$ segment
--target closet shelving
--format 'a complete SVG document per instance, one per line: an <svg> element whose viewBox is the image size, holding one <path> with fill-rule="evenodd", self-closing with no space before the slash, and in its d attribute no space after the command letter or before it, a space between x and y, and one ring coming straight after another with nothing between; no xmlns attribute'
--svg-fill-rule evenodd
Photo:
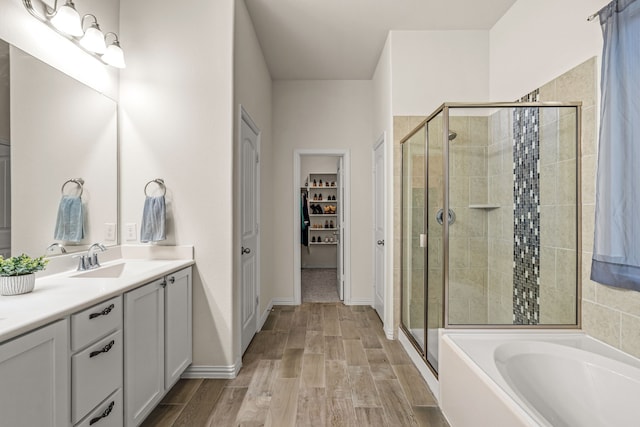
<svg viewBox="0 0 640 427"><path fill-rule="evenodd" d="M309 245L320 246L326 246L337 245L337 239L334 233L340 229L337 223L338 217L337 213L339 208L337 198L337 173L310 173L306 181L306 185L300 189L307 192L307 197L309 216L311 224L307 229ZM322 209L323 213L313 213L312 205L318 206ZM325 221L329 221L333 222L334 226L325 228Z"/></svg>

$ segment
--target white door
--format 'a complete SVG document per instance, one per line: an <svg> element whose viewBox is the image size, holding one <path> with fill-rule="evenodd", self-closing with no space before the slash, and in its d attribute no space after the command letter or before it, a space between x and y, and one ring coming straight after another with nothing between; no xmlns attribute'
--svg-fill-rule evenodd
<svg viewBox="0 0 640 427"><path fill-rule="evenodd" d="M240 198L241 202L240 221L241 242L240 303L240 311L242 335L241 340L242 352L243 354L257 331L258 290L257 292L258 276L259 225L258 216L258 191L259 175L258 164L259 158L258 153L259 131L246 112L242 110L240 137Z"/></svg>
<svg viewBox="0 0 640 427"><path fill-rule="evenodd" d="M374 148L374 167L373 171L374 189L374 307L381 319L384 319L384 304L385 286L384 281L385 271L384 267L385 253L385 213L384 192L385 178L384 167L385 163L384 146L384 135Z"/></svg>
<svg viewBox="0 0 640 427"><path fill-rule="evenodd" d="M337 174L337 204L338 208L336 221L338 230L335 232L337 240L337 288L340 301L344 300L344 238L343 240L344 233L344 180L342 175L343 173L343 157L338 157Z"/></svg>

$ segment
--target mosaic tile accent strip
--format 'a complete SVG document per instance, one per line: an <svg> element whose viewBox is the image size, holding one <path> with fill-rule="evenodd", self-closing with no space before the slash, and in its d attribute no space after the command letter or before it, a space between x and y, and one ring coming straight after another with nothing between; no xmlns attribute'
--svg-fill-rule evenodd
<svg viewBox="0 0 640 427"><path fill-rule="evenodd" d="M513 190L514 202L514 249L513 270L514 274L513 301L513 324L538 324L540 319L540 273L539 269L540 261L540 202L539 179L539 109L534 107L515 108L513 112L513 164L514 186ZM525 102L538 101L539 94L537 90L520 99Z"/></svg>

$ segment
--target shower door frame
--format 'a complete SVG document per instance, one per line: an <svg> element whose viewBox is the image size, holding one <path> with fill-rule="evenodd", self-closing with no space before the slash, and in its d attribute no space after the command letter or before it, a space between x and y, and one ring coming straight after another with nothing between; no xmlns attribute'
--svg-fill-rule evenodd
<svg viewBox="0 0 640 427"><path fill-rule="evenodd" d="M582 193L581 158L582 124L582 102L557 102L499 102L479 103L447 102L443 103L399 141L401 146L417 133L421 129L425 127L425 210L428 205L428 158L429 140L427 124L442 113L443 171L443 212L449 212L450 205L449 188L449 119L451 110L462 109L537 108L574 108L576 113L575 130L576 177L575 181L576 199L576 298L575 302L576 324L449 324L449 221L443 221L442 235L443 253L442 277L443 313L442 324L444 329L528 329L532 330L549 329L581 329L582 324ZM424 318L425 322L424 335L425 350L423 351L402 320L402 311L400 318L400 326L411 343L421 356L429 368L437 378L437 372L427 360L428 280L428 243L424 255L425 274L424 279ZM403 276L401 267L400 290L400 308L404 307L404 301ZM427 231L428 219L428 211L424 218L424 230ZM404 191L401 191L401 205L404 209ZM401 264L405 261L401 252ZM401 242L404 238L404 233L401 233Z"/></svg>

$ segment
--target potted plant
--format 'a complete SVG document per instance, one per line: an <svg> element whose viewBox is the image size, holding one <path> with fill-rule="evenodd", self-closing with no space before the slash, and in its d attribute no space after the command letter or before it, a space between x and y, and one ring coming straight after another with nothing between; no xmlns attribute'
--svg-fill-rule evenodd
<svg viewBox="0 0 640 427"><path fill-rule="evenodd" d="M25 254L5 259L0 255L0 295L15 295L27 293L33 290L35 283L35 272L43 270L48 262L43 256L36 258L32 258Z"/></svg>

